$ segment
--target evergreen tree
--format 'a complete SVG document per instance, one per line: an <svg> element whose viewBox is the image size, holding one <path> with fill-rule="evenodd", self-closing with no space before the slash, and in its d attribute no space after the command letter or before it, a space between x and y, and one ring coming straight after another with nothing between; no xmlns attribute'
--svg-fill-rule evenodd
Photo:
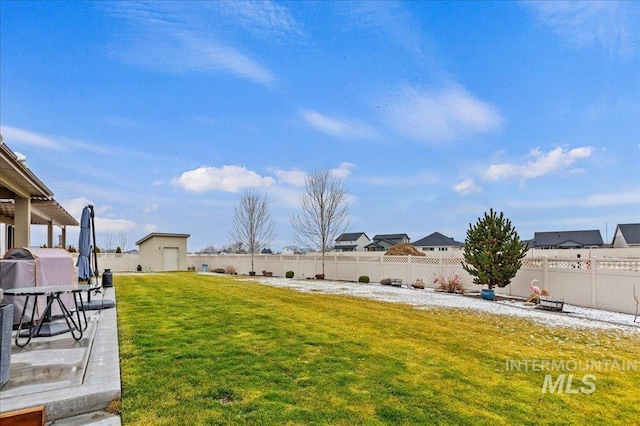
<svg viewBox="0 0 640 426"><path fill-rule="evenodd" d="M489 213L485 213L483 218L479 218L475 225L470 224L465 241L463 268L474 277L473 283L481 285L487 284L491 290L495 286L505 287L516 274L521 266L521 259L525 256L528 249L528 244L520 240L519 236L509 220L505 218L502 212L498 215L491 208Z"/></svg>

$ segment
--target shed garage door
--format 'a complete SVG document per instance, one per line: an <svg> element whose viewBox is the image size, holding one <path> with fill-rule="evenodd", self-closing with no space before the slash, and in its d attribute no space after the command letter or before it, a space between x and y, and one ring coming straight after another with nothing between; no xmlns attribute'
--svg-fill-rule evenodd
<svg viewBox="0 0 640 426"><path fill-rule="evenodd" d="M177 247L173 248L174 247L164 247L163 250L163 266L162 271L175 271L179 269L178 254L179 252Z"/></svg>

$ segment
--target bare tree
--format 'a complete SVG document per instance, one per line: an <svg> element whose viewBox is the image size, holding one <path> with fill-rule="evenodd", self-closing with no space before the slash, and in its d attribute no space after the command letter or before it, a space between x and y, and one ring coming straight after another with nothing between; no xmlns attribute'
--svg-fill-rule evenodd
<svg viewBox="0 0 640 426"><path fill-rule="evenodd" d="M247 250L251 255L251 271L254 272L254 254L259 252L262 248L270 245L275 237L274 225L269 212L269 202L266 196L261 197L255 192L251 190L247 190L241 194L240 198L234 208L234 215L230 235L234 243L240 243L244 244Z"/></svg>
<svg viewBox="0 0 640 426"><path fill-rule="evenodd" d="M127 248L128 240L126 232L123 231L125 230L121 230L118 235L119 241L120 241L119 248L120 246L122 253L126 252Z"/></svg>
<svg viewBox="0 0 640 426"><path fill-rule="evenodd" d="M295 232L294 240L303 247L309 247L322 252L322 275L325 271L325 253L330 250L335 239L350 226L348 211L347 192L343 182L334 176L330 168L316 170L305 178L305 191L300 198L301 212L291 216L290 220Z"/></svg>
<svg viewBox="0 0 640 426"><path fill-rule="evenodd" d="M105 252L110 252L113 248L115 240L115 235L110 231L106 231L103 236L103 241Z"/></svg>

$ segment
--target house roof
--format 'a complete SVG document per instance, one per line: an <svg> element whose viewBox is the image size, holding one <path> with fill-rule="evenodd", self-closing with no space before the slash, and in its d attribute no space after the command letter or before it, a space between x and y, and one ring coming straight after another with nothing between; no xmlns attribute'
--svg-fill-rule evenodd
<svg viewBox="0 0 640 426"><path fill-rule="evenodd" d="M377 239L379 240L375 240L371 243L365 246L366 248L371 247L378 247L385 248L385 244L386 245L390 247L395 245L399 242L394 240L388 239Z"/></svg>
<svg viewBox="0 0 640 426"><path fill-rule="evenodd" d="M546 232L534 232L534 238L530 241L531 247L557 247L588 246L600 246L604 244L599 230L582 230L578 231L568 231Z"/></svg>
<svg viewBox="0 0 640 426"><path fill-rule="evenodd" d="M353 241L357 240L360 236L365 235L366 238L366 234L363 232L357 232L355 233L344 233L339 236L335 241L337 242L344 241Z"/></svg>
<svg viewBox="0 0 640 426"><path fill-rule="evenodd" d="M407 234L378 234L373 237L373 241L384 240L401 240L405 237L408 241L410 239L409 238Z"/></svg>
<svg viewBox="0 0 640 426"><path fill-rule="evenodd" d="M631 224L619 224L618 228L624 239L627 244L631 245L635 245L640 244L640 223L633 223Z"/></svg>
<svg viewBox="0 0 640 426"><path fill-rule="evenodd" d="M151 233L139 240L134 244L139 245L148 240L155 237L172 237L185 238L189 238L191 234L164 233Z"/></svg>
<svg viewBox="0 0 640 426"><path fill-rule="evenodd" d="M453 246L460 247L464 246L464 244L442 234L438 232L435 232L411 244L417 247L424 247L447 246Z"/></svg>

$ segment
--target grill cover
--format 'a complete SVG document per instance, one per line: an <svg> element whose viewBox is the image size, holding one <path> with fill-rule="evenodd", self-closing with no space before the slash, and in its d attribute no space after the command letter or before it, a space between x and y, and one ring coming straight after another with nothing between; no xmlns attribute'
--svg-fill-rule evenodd
<svg viewBox="0 0 640 426"><path fill-rule="evenodd" d="M13 248L5 253L4 257L0 262L0 287L5 289L53 285L72 285L77 283L74 261L70 253L63 249L53 248ZM14 324L18 324L26 296L11 296L5 295L5 303L14 303ZM46 297L38 297L38 307L36 311L36 318L40 317L46 306ZM73 308L73 295L62 295L62 300L69 309ZM61 314L59 306L54 302L53 309L53 315Z"/></svg>

